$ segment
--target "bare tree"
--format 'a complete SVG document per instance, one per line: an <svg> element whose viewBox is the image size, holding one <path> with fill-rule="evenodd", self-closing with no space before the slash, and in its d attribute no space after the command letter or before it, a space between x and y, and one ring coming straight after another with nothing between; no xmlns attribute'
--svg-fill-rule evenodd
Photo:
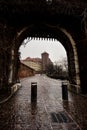
<svg viewBox="0 0 87 130"><path fill-rule="evenodd" d="M65 56L62 60L62 64L67 73L68 73L68 62L66 57Z"/></svg>

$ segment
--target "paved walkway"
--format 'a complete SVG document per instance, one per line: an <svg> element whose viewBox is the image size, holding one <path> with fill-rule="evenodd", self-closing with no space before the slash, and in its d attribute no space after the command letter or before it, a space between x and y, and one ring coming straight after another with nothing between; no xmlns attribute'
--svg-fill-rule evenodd
<svg viewBox="0 0 87 130"><path fill-rule="evenodd" d="M85 102L81 96L81 98L70 93L69 94L69 102L63 101L65 102L62 101L61 88L61 81L59 80L55 80L48 78L45 76L38 76L37 74L37 76L29 78L27 78L21 81L22 85L22 86L14 96L7 102L1 105L0 106L0 130L80 130L79 126L76 122L78 122L78 124L79 124L81 123L79 122L84 120L82 118L86 119L85 116L87 116L87 114L86 113L84 117L83 114L83 113L85 113L80 110L81 109L79 105L80 105L79 101L83 102L80 104L84 105ZM35 104L31 103L31 82L37 82L37 103ZM83 123L82 121L80 126L81 126L82 130L87 130L86 127L87 120L84 122L85 126L83 126ZM86 112L86 108L84 111Z"/></svg>

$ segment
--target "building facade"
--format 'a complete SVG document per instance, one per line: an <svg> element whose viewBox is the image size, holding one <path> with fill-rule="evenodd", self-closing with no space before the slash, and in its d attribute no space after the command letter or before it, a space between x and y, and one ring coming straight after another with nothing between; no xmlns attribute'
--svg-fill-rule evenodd
<svg viewBox="0 0 87 130"><path fill-rule="evenodd" d="M23 64L25 63L20 63L20 67L18 72L18 76L19 80L21 78L32 76L36 75L35 74L35 70L31 68L27 65Z"/></svg>
<svg viewBox="0 0 87 130"><path fill-rule="evenodd" d="M43 52L41 55L41 58L32 58L28 57L25 59L21 61L21 63L26 65L27 66L31 68L36 72L34 73L45 73L47 69L47 66L50 64L52 64L52 62L49 57L49 54L47 52Z"/></svg>

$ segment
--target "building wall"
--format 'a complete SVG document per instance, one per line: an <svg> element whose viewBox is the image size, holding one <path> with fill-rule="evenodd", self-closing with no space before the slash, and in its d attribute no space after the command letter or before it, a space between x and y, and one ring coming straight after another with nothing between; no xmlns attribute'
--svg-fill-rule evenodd
<svg viewBox="0 0 87 130"><path fill-rule="evenodd" d="M35 73L34 70L22 64L20 64L20 68L18 72L18 77L21 78L25 77L34 76Z"/></svg>

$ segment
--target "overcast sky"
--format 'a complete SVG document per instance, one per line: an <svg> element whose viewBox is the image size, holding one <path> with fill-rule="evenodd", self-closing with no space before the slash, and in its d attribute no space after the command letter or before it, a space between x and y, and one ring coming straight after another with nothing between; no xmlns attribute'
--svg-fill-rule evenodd
<svg viewBox="0 0 87 130"><path fill-rule="evenodd" d="M45 40L40 40L42 39L38 40L32 40L25 45L26 46L22 45L21 46L19 50L21 53L21 59L26 59L24 58L29 57L33 58L37 57L41 58L41 53L45 52L49 53L49 57L51 60L53 62L61 60L61 58L66 57L66 52L64 48L60 42L59 41L55 41L49 40L51 41L47 40L49 41Z"/></svg>

